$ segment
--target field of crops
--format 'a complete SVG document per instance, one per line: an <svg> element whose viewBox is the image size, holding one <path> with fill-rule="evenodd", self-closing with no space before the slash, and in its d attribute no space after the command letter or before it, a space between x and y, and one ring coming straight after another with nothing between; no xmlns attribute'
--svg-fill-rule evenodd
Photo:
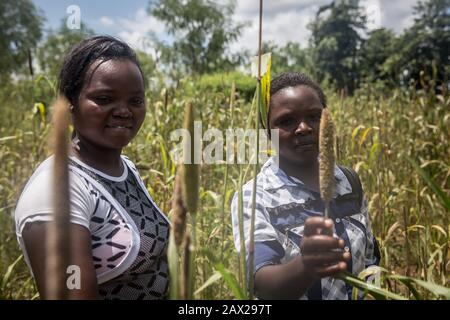
<svg viewBox="0 0 450 320"><path fill-rule="evenodd" d="M381 288L408 298L435 299L445 297L445 288L433 286L449 287L450 251L450 199L448 195L450 190L450 133L450 95L423 91L401 89L390 91L366 85L349 98L338 92L327 91L329 106L337 128L337 159L340 164L351 166L360 174L368 200L374 233L381 247L383 274ZM176 167L171 154L178 142L170 139L171 132L183 126L184 109L187 101L192 99L198 120L202 121L204 132L208 129L245 128L252 117L253 80L245 76L219 74L209 79L185 79L167 88L161 85L150 88L147 95L147 117L138 136L124 152L136 163L149 191L163 212L170 214ZM50 129L49 115L45 121L33 112L33 104L38 100L51 101L55 98L54 84L45 77L39 77L33 80L24 80L0 89L0 103L2 112L0 126L0 299L29 299L38 297L33 280L24 262L16 239L12 216L17 198L26 181L39 163L52 153L48 141ZM252 170L246 170L249 165L201 164L200 169L200 201L196 218L195 299L232 299L242 297L243 279L233 242L230 211L230 202L238 184L239 174L245 172L244 181L251 179ZM236 99L230 108L230 94L233 78L236 82ZM395 278L395 274L425 281L416 282L408 278ZM239 285L233 287L234 277Z"/></svg>

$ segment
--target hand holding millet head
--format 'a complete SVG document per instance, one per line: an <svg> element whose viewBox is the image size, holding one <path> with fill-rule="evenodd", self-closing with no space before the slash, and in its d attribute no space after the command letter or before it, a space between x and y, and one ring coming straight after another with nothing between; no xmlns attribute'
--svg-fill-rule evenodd
<svg viewBox="0 0 450 320"><path fill-rule="evenodd" d="M343 249L345 244L343 239L333 237L333 221L330 219L325 219L321 217L311 217L305 223L304 236L301 243L302 261L306 268L305 269L313 275L311 276L318 278L331 276L335 276L340 272L346 270L347 266L346 261L350 260L350 253L344 251Z"/></svg>

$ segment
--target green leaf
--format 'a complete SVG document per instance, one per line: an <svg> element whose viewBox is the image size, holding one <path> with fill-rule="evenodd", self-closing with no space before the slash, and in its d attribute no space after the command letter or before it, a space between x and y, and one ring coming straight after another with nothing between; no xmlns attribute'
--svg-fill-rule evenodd
<svg viewBox="0 0 450 320"><path fill-rule="evenodd" d="M15 267L23 257L23 255L20 255L12 264L8 266L7 270L0 282L0 289L4 288L8 282Z"/></svg>
<svg viewBox="0 0 450 320"><path fill-rule="evenodd" d="M370 150L370 153L369 158L371 162L375 159L376 153L378 150L379 145L376 141L372 146Z"/></svg>
<svg viewBox="0 0 450 320"><path fill-rule="evenodd" d="M365 282L366 282L367 277L372 276L376 276L376 275L380 276L381 274L381 272L388 272L387 270L381 267L377 266L368 266L370 267L366 268L363 270L358 274L358 278ZM356 287L355 287L352 294L352 298L353 300L357 300L358 298L358 293L359 289Z"/></svg>
<svg viewBox="0 0 450 320"><path fill-rule="evenodd" d="M352 132L351 136L352 142L354 141L356 136L360 130L366 128L362 125L359 125L353 129Z"/></svg>
<svg viewBox="0 0 450 320"><path fill-rule="evenodd" d="M442 190L438 185L426 172L426 171L421 168L420 167L414 160L407 156L406 158L410 163L413 167L425 181L434 192L441 201L444 206L447 210L450 210L450 197L443 192Z"/></svg>
<svg viewBox="0 0 450 320"><path fill-rule="evenodd" d="M220 273L224 281L237 299L242 300L247 299L247 297L243 290L240 286L234 275L224 266L222 262L217 261L217 259L212 252L206 249L202 249L203 252L213 264L216 271Z"/></svg>
<svg viewBox="0 0 450 320"><path fill-rule="evenodd" d="M168 162L167 153L164 141L162 137L161 136L157 136L159 137L160 150L162 159L163 167L167 173L168 172L169 172L168 166Z"/></svg>
<svg viewBox="0 0 450 320"><path fill-rule="evenodd" d="M341 272L340 278L347 283L367 293L369 293L373 296L378 300L384 300L388 298L395 300L408 300L407 298L388 291L369 283L367 283L347 272Z"/></svg>
<svg viewBox="0 0 450 320"><path fill-rule="evenodd" d="M442 296L447 299L450 299L450 288L447 288L443 286L433 283L410 277L399 275L390 275L389 278L398 280L405 284L413 282L418 285L424 288L434 294L438 296Z"/></svg>
<svg viewBox="0 0 450 320"><path fill-rule="evenodd" d="M369 128L365 129L365 130L360 138L359 143L359 147L363 146L362 145L365 141L369 133L372 129L370 126Z"/></svg>
<svg viewBox="0 0 450 320"><path fill-rule="evenodd" d="M404 285L408 287L408 288L411 292L417 301L418 300L423 300L423 297L412 284L411 281L407 281L404 279L396 279L398 280L404 284Z"/></svg>
<svg viewBox="0 0 450 320"><path fill-rule="evenodd" d="M199 294L201 292L208 287L222 278L222 274L216 271L200 288L195 291L195 295Z"/></svg>
<svg viewBox="0 0 450 320"><path fill-rule="evenodd" d="M222 263L219 263L215 265L216 270L221 274L225 282L228 286L236 298L240 300L244 300L247 299L243 289L240 286L234 275L227 269L226 269Z"/></svg>
<svg viewBox="0 0 450 320"><path fill-rule="evenodd" d="M261 118L262 123L264 128L267 128L267 117L270 100L270 91L271 71L272 57L270 52L261 56L261 78L260 82L261 98L261 104L259 105ZM252 59L251 69L252 71L252 76L258 78L258 68L259 56L257 56ZM258 90L258 88L255 89Z"/></svg>

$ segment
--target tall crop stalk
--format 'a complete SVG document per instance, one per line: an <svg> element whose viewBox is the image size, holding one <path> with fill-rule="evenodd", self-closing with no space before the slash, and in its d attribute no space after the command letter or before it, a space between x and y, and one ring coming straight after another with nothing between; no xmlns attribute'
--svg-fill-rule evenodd
<svg viewBox="0 0 450 320"><path fill-rule="evenodd" d="M190 271L184 273L184 277L188 277L188 281L183 281L184 284L188 283L187 296L184 298L192 299L194 290L195 278L194 267L196 244L196 214L198 209L199 195L199 173L199 165L195 163L197 153L201 150L196 150L194 130L195 111L192 101L189 101L186 106L184 123L184 127L189 134L188 139L184 139L185 144L183 152L185 157L182 169L182 186L183 202L190 215L192 224L192 241L189 237L189 241L187 245L185 243L185 250L193 251L189 253L185 252L185 257L189 257L189 260L184 259L182 264L185 264L184 270ZM188 152L190 155L190 159L185 158ZM189 267L185 265L189 263Z"/></svg>
<svg viewBox="0 0 450 320"><path fill-rule="evenodd" d="M179 249L182 244L185 233L186 227L187 211L183 202L182 187L182 167L180 166L176 174L174 186L174 190L172 200L172 227L173 229L170 234L168 254L169 268L170 275L171 297L173 299L179 299L181 294L180 287L179 260L179 254L178 256Z"/></svg>
<svg viewBox="0 0 450 320"><path fill-rule="evenodd" d="M252 208L251 213L249 250L249 293L249 299L253 299L254 297L254 239L255 217L256 199L257 181L257 177L259 161L259 126L261 119L261 77L262 33L262 20L263 4L263 0L260 0L259 21L259 30L258 53L258 62L257 93L257 115L255 120L256 122L256 142L255 161L253 175L252 198Z"/></svg>
<svg viewBox="0 0 450 320"><path fill-rule="evenodd" d="M66 270L68 266L70 257L70 233L69 224L70 220L69 209L69 186L68 163L68 125L69 121L68 112L68 102L64 99L59 97L54 106L54 115L53 119L54 129L53 137L54 151L54 166L53 187L54 201L53 205L54 209L54 221L50 223L47 235L47 249L46 272L48 276L46 286L46 294L48 299L68 299L68 292L66 284Z"/></svg>
<svg viewBox="0 0 450 320"><path fill-rule="evenodd" d="M325 217L328 218L330 214L330 210L329 205L332 198L335 187L334 169L335 165L334 144L334 125L332 121L331 116L327 108L324 108L322 112L320 124L319 145L319 171L320 191L321 197L325 204Z"/></svg>
<svg viewBox="0 0 450 320"><path fill-rule="evenodd" d="M226 236L225 215L226 217L225 211L225 207L227 191L228 183L228 162L227 160L225 165L224 180L224 184L222 196L221 219L222 232L221 235L222 240L225 240ZM230 128L233 129L233 115L236 91L235 82L233 82L231 87L229 107L231 118ZM220 259L223 263L225 241L221 241L221 254ZM221 282L220 288L219 292L220 291L219 295L221 295L223 287Z"/></svg>

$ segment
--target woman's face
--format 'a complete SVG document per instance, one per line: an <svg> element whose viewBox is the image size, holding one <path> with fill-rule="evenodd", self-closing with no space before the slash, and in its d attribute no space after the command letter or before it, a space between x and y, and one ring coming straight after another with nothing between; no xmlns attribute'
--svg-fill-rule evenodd
<svg viewBox="0 0 450 320"><path fill-rule="evenodd" d="M110 149L122 149L135 137L143 122L146 112L144 87L143 78L137 65L129 60L110 60L106 61L96 60L89 68L85 77L85 82L78 99L78 105L74 106L73 122L76 131L81 141L98 147Z"/></svg>
<svg viewBox="0 0 450 320"><path fill-rule="evenodd" d="M271 102L269 118L269 127L272 129L279 129L279 153L280 159L288 162L294 165L305 165L317 160L319 149L318 145L320 120L323 107L316 92L312 89L303 85L292 87L287 87L276 92L271 98Z"/></svg>

